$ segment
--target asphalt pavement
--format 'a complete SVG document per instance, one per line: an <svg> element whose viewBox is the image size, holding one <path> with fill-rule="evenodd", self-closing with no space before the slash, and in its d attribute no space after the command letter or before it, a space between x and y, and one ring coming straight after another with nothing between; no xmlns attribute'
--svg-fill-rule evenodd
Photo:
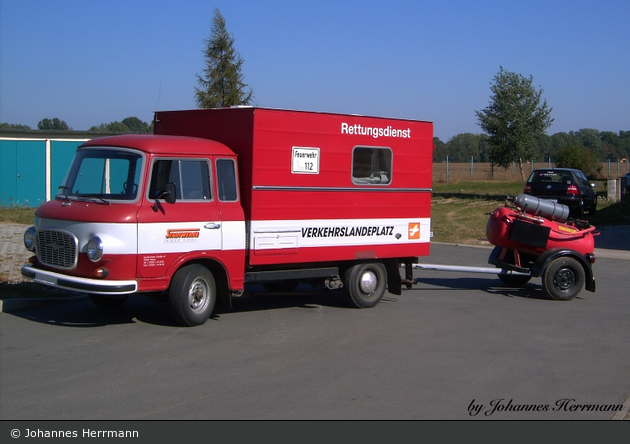
<svg viewBox="0 0 630 444"><path fill-rule="evenodd" d="M185 420L208 419L345 420L392 419L603 420L627 418L630 389L630 351L625 338L630 337L630 300L623 284L630 270L630 261L601 258L593 266L599 283L595 294L584 290L573 301L559 302L545 298L539 279L534 279L523 288L507 287L493 274L414 270L416 285L399 296L387 294L375 308L362 310L348 308L339 292L313 291L307 285L291 295L253 290L248 299L236 301L233 310L219 309L203 327L183 328L174 324L167 305L134 296L118 311L99 310L84 297L49 306L23 309L0 315L0 419ZM467 266L484 265L490 250L435 243L421 262Z"/></svg>
<svg viewBox="0 0 630 444"><path fill-rule="evenodd" d="M52 298L47 294L34 294L27 297L16 298L10 290L11 286L26 281L22 278L20 270L22 266L27 263L32 253L25 249L23 242L23 235L28 225L8 223L0 223L0 312L8 312L38 304L57 302L56 298ZM604 258L626 260L630 260L630 225L622 225L605 227L599 230L600 234L595 237L595 254L597 258ZM73 297L72 293L68 292L58 293L62 298ZM46 293L47 288L42 288L42 293ZM489 266L483 263L477 266ZM492 248L488 244L486 248Z"/></svg>

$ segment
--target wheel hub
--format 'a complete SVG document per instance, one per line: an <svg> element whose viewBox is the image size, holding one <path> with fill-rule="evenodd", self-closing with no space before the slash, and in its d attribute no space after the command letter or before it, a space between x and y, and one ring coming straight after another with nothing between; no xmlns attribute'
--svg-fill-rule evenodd
<svg viewBox="0 0 630 444"><path fill-rule="evenodd" d="M573 288L575 284L575 277L572 271L567 269L561 269L557 274L554 281L558 289L565 291L569 290Z"/></svg>
<svg viewBox="0 0 630 444"><path fill-rule="evenodd" d="M378 282L377 278L374 272L370 271L366 271L361 277L360 284L360 288L362 292L368 294L374 292L377 286Z"/></svg>
<svg viewBox="0 0 630 444"><path fill-rule="evenodd" d="M208 302L208 291L207 287L204 282L200 281L194 281L190 288L189 295L189 302L190 306L194 311L198 311L202 310Z"/></svg>

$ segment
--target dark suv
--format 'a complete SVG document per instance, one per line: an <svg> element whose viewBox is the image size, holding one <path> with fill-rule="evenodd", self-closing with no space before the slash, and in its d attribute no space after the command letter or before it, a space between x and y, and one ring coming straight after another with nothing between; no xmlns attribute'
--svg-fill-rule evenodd
<svg viewBox="0 0 630 444"><path fill-rule="evenodd" d="M595 214L597 202L597 194L593 188L595 185L590 183L582 171L576 169L560 168L534 170L529 177L524 189L524 193L529 195L554 201L569 207L571 216L578 217L582 217L587 210L590 214Z"/></svg>

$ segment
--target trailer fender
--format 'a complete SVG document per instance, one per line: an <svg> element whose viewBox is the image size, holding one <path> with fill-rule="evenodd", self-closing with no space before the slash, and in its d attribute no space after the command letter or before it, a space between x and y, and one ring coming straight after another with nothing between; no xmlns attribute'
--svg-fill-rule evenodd
<svg viewBox="0 0 630 444"><path fill-rule="evenodd" d="M532 276L538 277L543 275L550 262L560 257L571 257L578 261L584 270L585 276L585 289L592 292L595 292L596 286L591 264L585 256L574 250L558 248L559 249L550 249L543 253L536 261L533 265L531 270Z"/></svg>

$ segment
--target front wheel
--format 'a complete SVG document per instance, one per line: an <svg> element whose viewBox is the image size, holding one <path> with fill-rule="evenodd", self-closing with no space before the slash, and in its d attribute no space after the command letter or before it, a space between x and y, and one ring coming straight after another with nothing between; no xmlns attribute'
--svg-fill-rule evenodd
<svg viewBox="0 0 630 444"><path fill-rule="evenodd" d="M184 267L177 271L174 276L169 291L169 301L173 317L177 324L185 326L194 326L204 324L210 316L214 308L216 300L216 287L215 280L212 274L206 267L196 264L192 264Z"/></svg>
<svg viewBox="0 0 630 444"><path fill-rule="evenodd" d="M585 274L584 270L578 261L569 257L561 257L553 260L547 267L542 278L543 287L548 296L555 300L564 301L572 300L581 290L585 284Z"/></svg>
<svg viewBox="0 0 630 444"><path fill-rule="evenodd" d="M359 308L369 308L375 306L382 298L386 290L387 272L385 266L381 263L364 263L355 265L346 270L344 274L344 292L352 304Z"/></svg>

